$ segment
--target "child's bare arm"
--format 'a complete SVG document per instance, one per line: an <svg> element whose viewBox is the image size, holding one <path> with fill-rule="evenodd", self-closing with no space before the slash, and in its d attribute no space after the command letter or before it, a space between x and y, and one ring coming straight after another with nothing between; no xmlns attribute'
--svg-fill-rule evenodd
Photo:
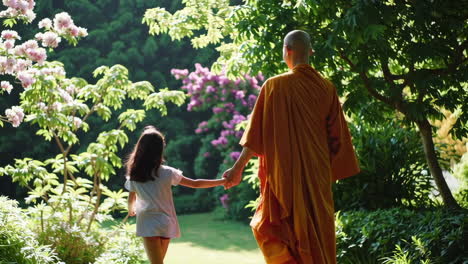
<svg viewBox="0 0 468 264"><path fill-rule="evenodd" d="M191 179L183 176L179 184L183 186L194 188L209 188L224 185L226 181L226 179L215 179L211 180L207 179Z"/></svg>
<svg viewBox="0 0 468 264"><path fill-rule="evenodd" d="M135 192L130 192L128 198L128 215L131 216L135 216L136 214L135 208L136 194Z"/></svg>

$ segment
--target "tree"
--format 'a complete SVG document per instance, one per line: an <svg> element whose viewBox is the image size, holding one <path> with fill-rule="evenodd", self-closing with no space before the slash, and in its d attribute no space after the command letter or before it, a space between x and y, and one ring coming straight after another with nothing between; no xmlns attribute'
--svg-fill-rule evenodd
<svg viewBox="0 0 468 264"><path fill-rule="evenodd" d="M442 111L462 111L452 129L452 133L459 138L466 136L468 129L468 68L467 64L468 32L468 5L462 2L437 0L431 1L416 0L408 1L391 0L387 1L357 0L353 1L307 0L260 1L256 0L247 0L241 5L230 5L228 1L206 0L200 1L188 0L183 9L172 14L161 8L148 9L143 20L150 26L150 33L155 34L167 33L175 40L191 36L193 47L201 47L215 43L221 55L213 65L213 70L227 70L231 76L250 72L254 74L260 70L267 75L278 73L284 70L281 60L282 38L289 30L302 29L311 33L316 53L312 58L313 65L333 81L342 95L346 95L345 108L361 117L378 122L386 115L401 115L405 121L416 126L420 134L430 172L446 205L455 208L459 207L452 195L443 176L433 138L434 129L429 121L443 117Z"/></svg>
<svg viewBox="0 0 468 264"><path fill-rule="evenodd" d="M100 78L93 85L82 78L67 77L63 63L47 60L47 51L44 47L51 49L56 48L63 38L75 46L79 39L87 35L86 29L77 27L67 13L63 12L55 15L53 21L47 18L40 21L38 26L46 32L36 34L34 39L26 39L20 45L21 36L14 30L2 30L0 41L0 77L8 76L22 85L19 103L6 110L4 116L0 116L0 128L9 123L16 128L23 122L31 123L37 134L57 146L58 154L37 160L28 157L15 159L14 165L0 167L0 176L9 176L21 186L29 190L26 201L35 205L28 208L31 222L36 220L38 237L49 237L61 232L75 232L70 230L82 230L83 236L94 232L100 227L96 222L111 217L110 212L117 210L126 210L126 194L123 190L113 191L104 185L122 164L121 158L115 153L128 143L127 132L135 130L137 126L146 116L146 110L157 109L163 116L167 114L166 102L172 102L180 106L185 101L185 94L180 91L171 91L165 89L155 92L154 86L147 81L131 82L128 71L123 65L101 66L93 71L94 78ZM5 18L4 25L12 27L19 21L30 23L35 17L33 0L26 1L3 1L8 10L0 12L0 17ZM100 132L97 138L82 151L76 149L76 145L80 143L80 135L86 134L92 128ZM104 123L117 118L117 126L112 129L91 126L88 122L91 116L97 116ZM138 106L145 109L127 109L115 118L115 112L122 107L125 101L138 101ZM9 81L1 81L0 94L9 94L13 88ZM63 248L59 237L54 237L54 247ZM102 236L97 240L104 241L106 237ZM86 243L92 243L84 237ZM79 261L79 257L72 260Z"/></svg>

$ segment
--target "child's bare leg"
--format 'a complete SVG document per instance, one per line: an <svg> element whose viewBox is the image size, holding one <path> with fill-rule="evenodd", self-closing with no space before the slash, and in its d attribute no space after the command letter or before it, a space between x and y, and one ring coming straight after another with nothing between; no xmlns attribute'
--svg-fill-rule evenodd
<svg viewBox="0 0 468 264"><path fill-rule="evenodd" d="M161 237L161 242L162 256L164 260L167 251L170 240L170 238Z"/></svg>
<svg viewBox="0 0 468 264"><path fill-rule="evenodd" d="M161 239L160 237L143 237L143 240L146 253L151 264L163 264L163 259Z"/></svg>

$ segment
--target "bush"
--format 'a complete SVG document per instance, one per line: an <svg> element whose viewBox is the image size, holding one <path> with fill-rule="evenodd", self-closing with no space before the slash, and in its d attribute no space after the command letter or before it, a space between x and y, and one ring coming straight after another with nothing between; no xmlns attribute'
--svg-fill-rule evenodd
<svg viewBox="0 0 468 264"><path fill-rule="evenodd" d="M135 235L135 224L124 224L123 226L119 225L114 227L114 230L108 233L107 236L109 239L105 246L104 252L97 258L94 264L105 264L109 263L118 264L126 264L143 263L144 260L146 260L142 240Z"/></svg>
<svg viewBox="0 0 468 264"><path fill-rule="evenodd" d="M462 263L468 260L465 247L466 243L465 238L467 237L465 224L466 218L466 212L457 213L450 211L437 210L427 211L415 211L399 208L384 210L377 210L373 212L363 211L353 211L337 213L336 218L337 250L338 263L382 263L382 259L392 264L391 259L401 258L405 253L407 259L415 261L410 263L420 263L429 259L431 263L449 264Z"/></svg>
<svg viewBox="0 0 468 264"><path fill-rule="evenodd" d="M426 207L432 204L429 195L432 188L431 179L426 163L422 146L416 132L399 127L396 123L392 122L376 127L360 121L359 125L349 124L353 137L353 143L360 163L361 173L348 179L338 181L334 186L334 197L337 210L362 208L366 209L389 208L398 206L419 207Z"/></svg>
<svg viewBox="0 0 468 264"><path fill-rule="evenodd" d="M59 260L56 253L52 250L50 246L40 244L36 238L34 232L29 228L27 220L28 216L19 209L16 201L10 200L4 196L0 196L0 263L42 264L59 263Z"/></svg>
<svg viewBox="0 0 468 264"><path fill-rule="evenodd" d="M177 214L199 213L204 212L208 212L214 209L215 205L211 189L197 189L193 195L181 195L174 197L174 201L175 207Z"/></svg>
<svg viewBox="0 0 468 264"><path fill-rule="evenodd" d="M55 250L60 258L67 264L72 264L93 263L99 255L103 252L103 248L105 236L103 236L97 232L88 233L79 226L75 225L70 227L68 223L53 221L49 220L47 226L43 232L39 232L38 239L42 244L51 245Z"/></svg>

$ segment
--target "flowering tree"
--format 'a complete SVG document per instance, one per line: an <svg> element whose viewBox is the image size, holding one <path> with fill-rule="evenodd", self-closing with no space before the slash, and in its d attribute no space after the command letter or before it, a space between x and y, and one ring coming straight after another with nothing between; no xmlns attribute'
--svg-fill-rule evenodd
<svg viewBox="0 0 468 264"><path fill-rule="evenodd" d="M197 167L204 167L198 171L207 174L206 164L214 163L219 174L234 163L240 155L239 139L242 137L245 123L255 104L260 88L259 84L264 80L262 73L254 77L247 75L231 81L224 73L216 74L196 63L194 72L190 72L186 69L173 69L171 72L176 79L182 80L182 89L187 91L191 99L186 110L204 113L210 117L200 122L195 130L196 133L202 136L200 151L196 160L195 167L197 173ZM219 194L221 203L228 211L231 216L237 219L248 219L240 211L244 211L249 215L249 211L243 208L258 195L248 184L244 182L243 187L230 189L227 194ZM220 160L222 165L217 165ZM250 181L255 181L253 177Z"/></svg>
<svg viewBox="0 0 468 264"><path fill-rule="evenodd" d="M215 74L208 69L203 67L199 64L195 64L195 71L189 73L188 69L173 69L171 72L176 79L182 80L183 85L181 88L186 91L190 99L187 109L189 111L209 111L213 113L210 118L199 123L195 133L205 135L211 134L216 138L210 141L210 145L221 154L226 163L231 163L236 160L240 153L239 151L232 151L240 148L238 143L243 133L243 129L236 129L236 126L247 120L248 115L252 110L255 104L260 88L259 84L264 78L262 73L255 77L246 75L242 78L231 80L224 74ZM211 156L214 153L206 152L201 154L205 157Z"/></svg>
<svg viewBox="0 0 468 264"><path fill-rule="evenodd" d="M35 39L27 40L20 44L21 36L13 30L5 30L1 32L0 45L0 76L16 80L22 87L19 104L5 110L5 116L0 116L0 126L7 122L16 128L23 122L29 122L45 140L55 142L60 152L42 161L29 158L16 159L15 164L0 168L0 176L9 175L13 181L30 190L26 202L36 205L27 209L38 226L36 230L46 243L51 243L50 237L60 234L76 234L88 243L103 243L105 236L95 235L99 226L95 223L112 217L108 214L113 210L126 210L126 193L121 190L112 192L103 183L117 173L115 169L123 165L116 153L128 143L127 132L135 130L137 124L145 118L146 110L159 109L163 115L167 114L165 103L170 101L180 106L185 98L183 92L163 89L159 92L154 92L154 88L149 82L143 81L134 83L128 79L128 70L119 64L111 67L101 66L94 71L94 76L99 78L95 84L89 84L83 78L67 77L63 65L59 62L47 61L47 49L53 49L64 39L75 46L79 39L87 35L86 29L77 27L67 13L58 13L52 20L47 18L39 22L39 28L43 31L35 35ZM84 152L74 153L74 146L80 143L79 136L90 129L88 118L96 115L104 121L110 121L113 111L121 108L125 100L140 100L146 109L127 109L118 116L119 126L113 129L101 132L95 142L90 144ZM4 25L12 26L18 21L31 22L35 16L33 11L34 0L3 0L7 10L0 12L1 17L6 18ZM14 86L10 81L2 80L0 93L9 94ZM54 244L60 249L60 238L54 238Z"/></svg>

